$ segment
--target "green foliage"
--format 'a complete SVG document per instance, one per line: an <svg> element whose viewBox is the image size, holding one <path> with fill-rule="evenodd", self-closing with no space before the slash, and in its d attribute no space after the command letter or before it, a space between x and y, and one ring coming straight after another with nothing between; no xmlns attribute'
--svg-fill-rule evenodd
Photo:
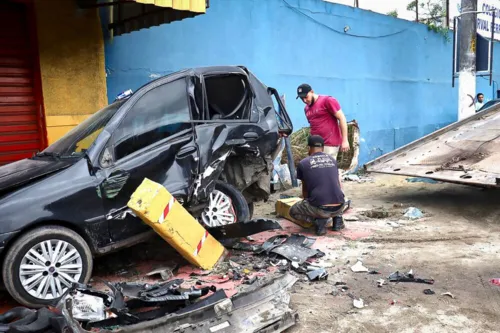
<svg viewBox="0 0 500 333"><path fill-rule="evenodd" d="M397 10L395 10L388 12L387 15L390 16L397 18L398 17L398 13Z"/></svg>
<svg viewBox="0 0 500 333"><path fill-rule="evenodd" d="M407 10L411 11L418 12L418 18L417 22L423 23L427 25L428 29L442 35L448 43L451 39L448 32L448 28L442 26L442 20L446 15L446 9L442 5L442 0L412 0L407 6Z"/></svg>
<svg viewBox="0 0 500 333"><path fill-rule="evenodd" d="M449 35L449 29L446 27L441 26L437 26L433 24L427 24L428 29L429 31L433 31L437 33L442 35L446 41L446 42L450 42L451 41L451 37Z"/></svg>

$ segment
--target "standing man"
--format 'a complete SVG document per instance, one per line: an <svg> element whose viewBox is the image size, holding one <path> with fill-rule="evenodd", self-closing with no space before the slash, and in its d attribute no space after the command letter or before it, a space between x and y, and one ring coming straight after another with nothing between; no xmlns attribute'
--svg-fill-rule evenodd
<svg viewBox="0 0 500 333"><path fill-rule="evenodd" d="M338 151L345 152L350 150L350 145L348 139L348 128L345 116L338 101L334 98L330 96L319 95L315 93L309 84L301 84L297 89L297 99L300 98L305 104L305 113L311 129L311 135L318 135L322 137L325 143L324 152L337 160Z"/></svg>
<svg viewBox="0 0 500 333"><path fill-rule="evenodd" d="M290 216L297 220L307 221L316 225L316 231L317 235L324 235L326 232L326 225L333 217L333 231L339 231L345 227L341 216L343 211L345 198L340 186L339 175L337 165L337 161L331 156L324 153L324 141L322 137L315 135L308 138L309 156L301 161L297 167L297 178L301 180L302 184L302 196L303 200L293 205L290 210Z"/></svg>

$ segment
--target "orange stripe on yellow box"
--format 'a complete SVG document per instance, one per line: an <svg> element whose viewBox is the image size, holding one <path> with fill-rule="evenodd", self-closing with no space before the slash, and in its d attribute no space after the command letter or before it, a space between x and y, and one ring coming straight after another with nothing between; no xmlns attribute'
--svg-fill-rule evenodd
<svg viewBox="0 0 500 333"><path fill-rule="evenodd" d="M132 195L130 200L127 205L134 213L155 230L158 234L181 254L186 259L192 264L205 269L212 269L225 255L225 248L203 228L197 220L185 210L163 186L148 179L145 179Z"/></svg>

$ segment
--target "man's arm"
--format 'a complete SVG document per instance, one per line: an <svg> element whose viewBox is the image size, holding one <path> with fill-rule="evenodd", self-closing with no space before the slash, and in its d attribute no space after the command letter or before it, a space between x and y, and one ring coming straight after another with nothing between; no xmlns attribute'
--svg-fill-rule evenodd
<svg viewBox="0 0 500 333"><path fill-rule="evenodd" d="M334 97L329 97L327 101L327 105L329 106L330 111L338 120L340 124L340 128L342 137L342 142L341 146L340 151L344 152L350 150L350 145L348 139L348 131L347 122L344 114L338 101Z"/></svg>
<svg viewBox="0 0 500 333"><path fill-rule="evenodd" d="M302 167L302 163L298 163L296 171L297 175L297 179L301 181L302 185L302 198L305 199L307 198L307 192L305 183L303 179Z"/></svg>
<svg viewBox="0 0 500 333"><path fill-rule="evenodd" d="M341 149L339 149L343 152L349 151L350 149L350 145L348 139L348 128L346 118L342 110L340 110L334 113L335 117L339 120L342 137L342 142Z"/></svg>

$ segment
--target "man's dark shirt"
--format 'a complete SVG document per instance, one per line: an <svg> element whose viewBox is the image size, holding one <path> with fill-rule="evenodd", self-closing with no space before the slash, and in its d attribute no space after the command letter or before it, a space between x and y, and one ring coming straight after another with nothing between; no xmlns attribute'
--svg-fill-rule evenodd
<svg viewBox="0 0 500 333"><path fill-rule="evenodd" d="M297 178L305 183L307 194L307 199L311 205L318 207L323 205L338 204L344 203L344 195L340 187L338 169L336 160L329 155L322 152L318 152L302 160L297 167Z"/></svg>

